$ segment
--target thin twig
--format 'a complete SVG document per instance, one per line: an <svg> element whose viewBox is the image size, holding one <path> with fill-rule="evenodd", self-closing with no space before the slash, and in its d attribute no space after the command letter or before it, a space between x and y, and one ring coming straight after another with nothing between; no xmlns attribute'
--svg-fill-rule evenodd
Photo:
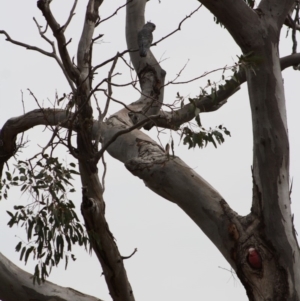
<svg viewBox="0 0 300 301"><path fill-rule="evenodd" d="M44 31L41 30L42 26L40 26L35 18L33 18L35 22L41 37L44 39L51 45L52 49L53 57L56 61L62 70L71 88L73 93L75 92L75 87L65 68L60 59L57 55L56 49L54 41L52 41L45 36L46 31L48 27L48 22Z"/></svg>
<svg viewBox="0 0 300 301"><path fill-rule="evenodd" d="M129 68L133 71L134 71L134 68L129 65L129 63L127 63L127 62L121 55L120 57Z"/></svg>
<svg viewBox="0 0 300 301"><path fill-rule="evenodd" d="M50 2L52 1L46 0L47 1L39 0L37 2L38 9L39 8L40 9L44 16L51 29L53 34L55 37L57 41L58 48L62 62L64 68L70 79L74 82L78 82L80 75L80 73L78 69L73 65L68 51L66 45L67 44L65 36L63 31L61 27L57 22L52 13L50 7Z"/></svg>
<svg viewBox="0 0 300 301"><path fill-rule="evenodd" d="M32 158L28 159L30 161L39 156L39 155L43 155L48 147L50 147L53 143L54 138L56 137L58 132L59 132L59 126L58 124L55 128L49 141L46 145L45 147L41 147L42 149L42 151L37 153L38 154L35 154Z"/></svg>
<svg viewBox="0 0 300 301"><path fill-rule="evenodd" d="M118 54L117 54L114 61L108 74L107 82L108 86L108 95L102 117L101 118L102 122L105 117L108 111L109 106L112 93L111 82L112 73L116 66L116 65L118 58Z"/></svg>
<svg viewBox="0 0 300 301"><path fill-rule="evenodd" d="M133 252L128 256L121 256L122 261L123 260L131 258L137 251L137 248L135 248Z"/></svg>
<svg viewBox="0 0 300 301"><path fill-rule="evenodd" d="M24 97L22 89L21 92L21 99L23 111L23 114L25 114L26 110L25 111ZM24 133L25 132L22 132L21 139L20 138L20 143L18 143L19 147L22 145L23 145Z"/></svg>
<svg viewBox="0 0 300 301"><path fill-rule="evenodd" d="M172 35L176 32L180 30L181 30L181 26L184 21L189 18L202 7L202 3L200 6L189 15L184 18L179 24L178 28L169 34L157 41L152 44L151 46L155 46L159 43L164 40L168 37ZM93 74L98 68L100 68L107 64L115 59L115 57L113 57L109 59L100 64L95 66L92 70ZM137 49L132 49L130 50L124 50L123 52L119 53L119 57L121 57L125 54L129 52L135 52L139 50Z"/></svg>
<svg viewBox="0 0 300 301"><path fill-rule="evenodd" d="M0 30L0 34L4 34L6 36L6 40L12 43L25 48L29 50L31 50L39 52L45 55L50 57L54 57L53 53L48 52L38 47L34 46L24 43L14 40L8 35L6 31L2 30Z"/></svg>
<svg viewBox="0 0 300 301"><path fill-rule="evenodd" d="M52 48L52 56L56 61L62 70L70 86L73 93L75 92L75 87L73 83L63 65L60 59L57 55L54 41L52 41L45 36L46 31L48 27L48 23L46 26L45 30L43 32L41 29L42 27L40 26L35 18L33 18L34 22L35 22L41 37L47 41L51 46Z"/></svg>
<svg viewBox="0 0 300 301"><path fill-rule="evenodd" d="M125 108L129 111L133 113L140 113L135 111L134 111L131 109L125 104L123 102L116 99L112 97L109 98L115 102L120 104L124 106L124 108ZM107 90L98 90L101 91L105 94L106 97L109 97L109 96L106 91Z"/></svg>
<svg viewBox="0 0 300 301"><path fill-rule="evenodd" d="M68 18L66 22L62 27L62 32L66 32L65 31L70 23L72 19L75 14L74 12L77 4L78 0L75 0L73 6L71 10Z"/></svg>
<svg viewBox="0 0 300 301"><path fill-rule="evenodd" d="M178 28L173 31L169 34L163 37L159 40L153 43L151 46L155 46L159 43L164 40L178 31L182 30L181 29L181 26L183 22L187 20L189 18L195 13L202 7L202 4L200 4L194 11L190 13L191 14L187 16L179 23Z"/></svg>
<svg viewBox="0 0 300 301"><path fill-rule="evenodd" d="M104 194L105 188L105 178L107 171L107 166L106 162L104 158L104 153L102 156L102 162L104 169L102 177L102 188Z"/></svg>
<svg viewBox="0 0 300 301"><path fill-rule="evenodd" d="M237 66L235 65L233 66L227 66L220 68L215 69L210 71L205 72L201 75L197 77L190 80L179 82L172 82L172 81L167 83L165 86L169 85L170 84L184 84L189 83L204 77L212 73L222 70L227 70L231 69L235 66Z"/></svg>
<svg viewBox="0 0 300 301"><path fill-rule="evenodd" d="M41 28L43 27L41 26L40 26L34 16L33 19L35 23L42 38L46 40L52 47L53 50L54 46L54 42L50 40L50 39L45 36L45 34L47 30L48 25L47 24L44 31L43 32Z"/></svg>
<svg viewBox="0 0 300 301"><path fill-rule="evenodd" d="M116 10L113 14L106 18L105 18L97 23L97 26L103 22L107 21L108 20L118 13L119 10L126 6L131 2L134 0L129 0L128 2L121 6L117 9Z"/></svg>
<svg viewBox="0 0 300 301"><path fill-rule="evenodd" d="M92 73L94 73L97 69L102 67L107 64L111 62L115 59L115 56L111 58L98 65L97 65L93 68L92 69ZM120 57L127 53L131 51L139 51L137 50L124 50L124 51L120 53L118 51L118 56Z"/></svg>
<svg viewBox="0 0 300 301"><path fill-rule="evenodd" d="M98 128L101 129L101 125L102 121L101 116L102 116L102 112L99 105L98 100L95 94L93 94L94 99L95 99L97 111L98 111ZM100 141L101 136L100 131L100 129L96 135L96 136L95 140L94 145L98 152L98 145Z"/></svg>

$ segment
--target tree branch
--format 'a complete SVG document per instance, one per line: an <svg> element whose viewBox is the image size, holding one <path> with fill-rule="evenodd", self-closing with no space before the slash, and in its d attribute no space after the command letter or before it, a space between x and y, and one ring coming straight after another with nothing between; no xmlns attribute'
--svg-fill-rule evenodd
<svg viewBox="0 0 300 301"><path fill-rule="evenodd" d="M62 70L70 86L73 93L74 95L75 91L75 87L74 84L68 75L68 74L56 52L56 48L54 42L49 39L45 36L45 32L47 31L47 25L44 31L41 30L41 26L40 26L35 18L33 18L33 19L36 24L41 37L45 40L51 45L52 49L53 57L56 61Z"/></svg>
<svg viewBox="0 0 300 301"><path fill-rule="evenodd" d="M61 61L58 56L57 56L55 47L53 42L48 39L41 30L41 29L35 18L33 18L38 28L40 34L42 38L46 40L52 47L52 52L48 52L40 48L24 43L11 39L11 38L5 31L1 30L0 29L0 34L4 34L6 36L6 40L14 44L25 48L29 50L31 50L39 52L47 56L54 58L62 70L74 94L75 89L74 85L67 73Z"/></svg>
<svg viewBox="0 0 300 301"><path fill-rule="evenodd" d="M242 0L224 0L220 1L202 0L197 0L200 2L216 16L220 22L224 25L238 45L241 47L244 53L248 53L253 48L254 44L253 42L256 40L256 33L260 27L259 17L257 13L253 10ZM243 16L242 18L239 16Z"/></svg>
<svg viewBox="0 0 300 301"><path fill-rule="evenodd" d="M58 301L101 301L100 299L81 293L71 288L67 288L59 286L51 282L47 281L40 285L34 285L32 281L32 275L22 270L15 265L11 262L4 256L0 252L0 299L5 301L26 300L34 300L45 301L49 300Z"/></svg>
<svg viewBox="0 0 300 301"><path fill-rule="evenodd" d="M105 106L103 113L101 117L102 122L103 121L108 111L110 101L112 94L111 81L113 70L115 69L118 58L118 55L116 55L112 65L108 74L107 82L108 86L108 94Z"/></svg>
<svg viewBox="0 0 300 301"><path fill-rule="evenodd" d="M95 25L99 17L98 10L103 1L104 0L89 0L87 7L84 25L81 37L79 42L77 54L77 61L78 67L81 73L80 78L81 76L81 82L86 80L87 76L88 77L90 65L90 50L91 52L90 45L91 45L95 27Z"/></svg>
<svg viewBox="0 0 300 301"><path fill-rule="evenodd" d="M66 22L63 26L62 28L62 32L66 32L65 31L70 23L72 19L75 14L74 11L75 13L75 9L77 5L78 0L75 0L73 4L73 6L71 10L68 18Z"/></svg>
<svg viewBox="0 0 300 301"><path fill-rule="evenodd" d="M275 18L278 28L281 28L291 8L295 2L295 0L288 0L284 1L278 0L263 0L258 4L258 9L262 10L263 12L270 11L270 7L271 8L272 14L272 18Z"/></svg>
<svg viewBox="0 0 300 301"><path fill-rule="evenodd" d="M128 0L125 4L117 8L113 14L112 14L108 17L103 19L98 22L97 26L104 22L108 20L117 14L119 10L125 7L129 2L134 1L132 0Z"/></svg>
<svg viewBox="0 0 300 301"><path fill-rule="evenodd" d="M130 117L134 124L149 116L157 114L162 106L164 98L164 84L166 72L161 67L150 50L145 58L141 58L138 52L129 52L132 63L139 78L141 89L141 97L133 105L143 114L134 114ZM144 13L145 13L146 0L134 0L127 4L126 11L126 36L127 46L129 50L138 49L138 43L137 41L138 33L145 23ZM147 124L145 128L150 127Z"/></svg>
<svg viewBox="0 0 300 301"><path fill-rule="evenodd" d="M79 78L79 72L73 64L70 58L66 45L67 45L66 38L65 38L63 30L64 28L59 25L53 15L50 9L50 0L39 0L37 3L38 8L41 10L55 37L57 41L58 47L58 48L63 65L68 75L71 79L74 82L78 82Z"/></svg>
<svg viewBox="0 0 300 301"><path fill-rule="evenodd" d="M200 5L193 11L188 15L179 23L178 28L173 31L167 35L163 37L157 41L152 44L151 46L155 46L162 41L166 39L178 31L179 31L181 30L181 26L187 19L192 17L192 15L196 13L202 6L202 4Z"/></svg>
<svg viewBox="0 0 300 301"><path fill-rule="evenodd" d="M26 48L26 49L36 51L41 53L45 55L50 57L54 57L54 53L48 52L38 47L29 45L30 44L23 43L12 39L4 30L0 30L0 34L4 34L6 36L6 40L16 45Z"/></svg>
<svg viewBox="0 0 300 301"><path fill-rule="evenodd" d="M0 133L0 167L13 155L16 148L15 144L17 135L25 131L38 125L48 125L55 126L59 124L61 127L68 128L76 131L77 125L70 122L74 118L74 114L67 111L68 110L50 109L42 110L34 110L21 116L9 119L4 125ZM216 91L214 101L212 95L209 95L195 100L196 106L200 109L201 113L215 111L225 104L227 99L237 91L240 85L246 81L245 72L241 71L236 74L234 79L229 80L223 88ZM153 120L156 126L167 128L176 129L182 124L191 120L195 117L193 104L188 104L176 111L168 112L161 112L154 116L144 117ZM282 70L292 66L300 64L300 53L297 53L281 58L281 66ZM128 106L124 105L124 109L113 115L117 115L128 116L128 112L134 111L135 106L132 104ZM99 128L99 123L96 119L93 124L92 134L94 138L98 136ZM145 121L140 121L140 123L135 124L132 130L136 129L143 125ZM123 134L119 133L116 138ZM127 119L127 127L129 121ZM2 175L2 169L1 171L0 175Z"/></svg>
<svg viewBox="0 0 300 301"><path fill-rule="evenodd" d="M226 100L239 90L239 86L245 82L246 82L246 75L243 68L239 70L230 80L226 81L226 84L220 88L214 93L206 96L193 99L195 103L190 103L185 105L180 109L169 112L165 111L162 111L159 113L160 117L155 118L155 125L163 128L178 129L180 125L191 120L195 117L195 106L200 109L200 113L212 112L217 110L224 105L228 101ZM282 71L287 68L300 64L300 53L289 55L280 59L281 67Z"/></svg>

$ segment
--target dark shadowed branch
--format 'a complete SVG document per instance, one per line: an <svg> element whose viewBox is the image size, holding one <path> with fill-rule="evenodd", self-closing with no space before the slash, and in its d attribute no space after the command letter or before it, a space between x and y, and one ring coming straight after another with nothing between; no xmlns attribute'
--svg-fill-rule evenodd
<svg viewBox="0 0 300 301"><path fill-rule="evenodd" d="M71 79L73 82L77 82L79 78L79 72L77 69L73 64L70 58L67 48L67 42L64 33L63 29L57 22L52 13L50 9L50 5L51 1L49 0L39 0L37 3L38 8L40 9L43 14L45 18L47 23L51 29L55 38L56 38L59 52L60 54L61 59L68 75Z"/></svg>

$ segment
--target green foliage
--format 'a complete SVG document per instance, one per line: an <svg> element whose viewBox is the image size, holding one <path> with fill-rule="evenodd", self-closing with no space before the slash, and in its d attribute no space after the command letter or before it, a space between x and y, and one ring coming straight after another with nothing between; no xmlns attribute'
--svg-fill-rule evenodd
<svg viewBox="0 0 300 301"><path fill-rule="evenodd" d="M199 149L200 148L206 147L209 143L213 144L216 149L218 144L222 144L225 140L224 135L230 136L230 133L225 126L220 125L213 129L206 130L201 124L200 115L201 111L196 105L196 101L203 97L208 96L206 89L209 85L211 88L211 92L209 96L214 103L217 97L217 90L216 86L212 86L212 83L208 79L208 85L204 89L200 87L200 95L195 98L187 98L192 105L192 109L195 115L196 127L196 131L190 126L186 126L181 129L181 134L180 141L183 137L183 144L188 146L189 149L194 148L198 145ZM180 102L182 108L184 104L184 98L177 91L176 102ZM228 85L232 85L231 81L225 81L225 85L219 85L220 90L228 88ZM234 75L235 76L237 67L233 67ZM237 81L238 79L233 78L234 81ZM224 78L222 75L222 81Z"/></svg>
<svg viewBox="0 0 300 301"><path fill-rule="evenodd" d="M208 143L212 143L216 149L218 144L216 143L221 144L225 141L223 134L230 136L230 132L224 126L220 125L214 129L211 129L207 130L203 128L202 127L200 131L196 132L187 127L184 127L182 131L181 138L184 136L183 143L184 145L188 145L188 148L194 148L197 146L200 148L207 147Z"/></svg>
<svg viewBox="0 0 300 301"><path fill-rule="evenodd" d="M79 173L74 168L75 164L70 162L69 167L64 167L56 158L44 155L32 166L31 161L20 161L15 165L14 176L10 173L6 171L6 178L1 181L1 194L3 190L3 197L7 199L7 190L12 186L18 186L22 192L29 192L34 201L30 204L26 206L20 205L14 207L14 212L7 211L10 217L8 224L11 227L15 225L19 225L25 229L27 236L27 242L20 241L16 246L16 251L20 253L20 260L24 260L26 264L31 254L38 262L35 267L33 282L39 284L44 281L49 275L53 266L57 266L64 257L65 261L65 268L67 268L69 256L73 260L77 260L72 252L72 245L78 244L87 248L89 241L86 231L80 222L75 212L75 207L72 201L67 198L67 194L75 191L70 182L72 175Z"/></svg>

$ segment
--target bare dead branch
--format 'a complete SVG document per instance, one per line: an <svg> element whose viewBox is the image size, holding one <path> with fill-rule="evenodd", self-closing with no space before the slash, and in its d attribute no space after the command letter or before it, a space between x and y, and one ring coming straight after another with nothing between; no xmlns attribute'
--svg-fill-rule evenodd
<svg viewBox="0 0 300 301"><path fill-rule="evenodd" d="M131 2L134 0L130 0L128 1L123 5L116 9L116 10L113 14L106 18L103 18L105 19L99 21L97 25L97 26L104 22L108 20L117 14L119 10L123 8Z"/></svg>
<svg viewBox="0 0 300 301"><path fill-rule="evenodd" d="M50 40L50 39L45 36L45 34L47 30L48 25L45 26L45 30L43 32L41 28L43 27L39 25L35 17L33 17L33 19L35 23L42 38L45 40L51 45L52 49L54 49L55 51L54 42Z"/></svg>
<svg viewBox="0 0 300 301"><path fill-rule="evenodd" d="M72 135L72 129L75 118L75 115L70 122L71 127L70 127L68 131L67 142L68 148L71 154L74 158L79 159L79 157L75 150L75 149L72 145L71 139Z"/></svg>
<svg viewBox="0 0 300 301"><path fill-rule="evenodd" d="M108 96L106 102L105 108L102 115L101 120L103 121L108 111L110 101L112 93L111 83L111 79L113 71L115 68L117 63L118 57L118 55L116 55L115 60L114 60L110 70L108 74L107 82L108 86Z"/></svg>
<svg viewBox="0 0 300 301"><path fill-rule="evenodd" d="M38 8L41 10L57 41L58 48L62 62L67 74L73 82L78 82L79 78L79 72L72 63L68 51L66 47L66 39L64 35L63 29L57 22L52 13L50 9L50 0L39 0L37 3Z"/></svg>
<svg viewBox="0 0 300 301"><path fill-rule="evenodd" d="M47 148L51 146L54 140L57 135L57 134L59 131L60 126L58 124L54 129L54 130L50 139L46 145L47 146L42 147L42 151L37 153L32 157L28 159L30 161L42 154L44 154Z"/></svg>
<svg viewBox="0 0 300 301"><path fill-rule="evenodd" d="M224 66L226 67L217 68L213 70L204 72L203 74L199 76L189 80L185 81L178 82L172 81L168 82L165 86L169 85L170 84L175 84L173 85L180 84L185 84L195 81L208 75L215 72L223 70L228 70L233 68L234 66ZM236 66L238 65L234 65Z"/></svg>
<svg viewBox="0 0 300 301"><path fill-rule="evenodd" d="M128 64L127 61L122 57L124 56L120 56L120 57L129 68L133 71L135 69L131 66L130 66L129 62Z"/></svg>
<svg viewBox="0 0 300 301"><path fill-rule="evenodd" d="M102 176L102 181L101 185L102 183L103 192L104 194L105 188L105 178L107 171L107 165L104 157L104 153L102 156L102 162L104 169Z"/></svg>
<svg viewBox="0 0 300 301"><path fill-rule="evenodd" d="M135 248L133 252L128 256L122 256L121 259L123 260L131 258L137 251L137 248Z"/></svg>
<svg viewBox="0 0 300 301"><path fill-rule="evenodd" d="M107 60L100 64L99 64L92 68L92 73L94 73L97 69L102 67L107 64L111 62L115 59L115 56ZM124 50L124 51L120 53L118 52L117 56L118 55L120 57L121 57L125 54L133 50ZM138 51L137 49L133 51Z"/></svg>
<svg viewBox="0 0 300 301"><path fill-rule="evenodd" d="M134 111L130 108L123 102L116 99L112 97L109 98L115 102L120 104L126 109L130 112L137 113ZM106 91L107 90L98 90L101 91L105 94L106 97L109 97L109 96Z"/></svg>
<svg viewBox="0 0 300 301"><path fill-rule="evenodd" d="M201 8L203 4L200 4L196 9L187 16L179 23L178 28L173 31L167 35L163 37L159 40L151 44L153 45L150 46L155 46L159 43L164 40L178 31L182 30L181 29L181 25L189 18Z"/></svg>
<svg viewBox="0 0 300 301"><path fill-rule="evenodd" d="M179 24L178 28L166 36L164 37L152 44L152 46L155 46L162 41L176 32L180 30L181 30L181 26L184 21L189 18L196 12L201 8L202 4L200 6L189 15L184 18ZM113 57L109 59L100 64L96 65L92 70L93 74L98 68L100 68L109 63L115 59L115 57ZM125 50L122 52L118 53L118 56L122 58L123 55L130 52L135 52L139 50L137 49L131 49L129 50ZM124 7L125 6L133 0L129 1L122 7ZM131 66L130 68L132 68Z"/></svg>
<svg viewBox="0 0 300 301"><path fill-rule="evenodd" d="M92 46L95 42L96 44L96 41L104 36L104 34L99 34L99 35L92 39L92 44L91 42Z"/></svg>
<svg viewBox="0 0 300 301"><path fill-rule="evenodd" d="M36 51L41 53L45 55L50 57L54 57L54 54L46 51L38 47L34 46L24 43L14 40L10 37L6 31L2 30L0 30L0 34L4 34L6 36L6 40L16 45L26 48L26 49Z"/></svg>
<svg viewBox="0 0 300 301"><path fill-rule="evenodd" d="M70 86L73 93L75 93L75 88L74 84L69 76L60 59L57 55L54 41L52 41L45 36L46 31L48 26L48 23L46 26L44 31L41 30L42 27L40 26L35 18L33 18L34 22L35 22L39 32L40 36L44 39L51 45L52 49L53 58L54 58L62 70Z"/></svg>
<svg viewBox="0 0 300 301"><path fill-rule="evenodd" d="M295 9L298 3L297 3L298 1L296 0L290 9L284 21L284 25L285 25L289 28L295 29L300 31L299 20L293 20L292 16ZM298 22L295 22L296 21Z"/></svg>
<svg viewBox="0 0 300 301"><path fill-rule="evenodd" d="M73 4L73 6L71 10L68 18L66 22L62 27L62 32L66 32L65 31L70 23L72 19L75 14L74 12L77 5L78 0L75 0Z"/></svg>

